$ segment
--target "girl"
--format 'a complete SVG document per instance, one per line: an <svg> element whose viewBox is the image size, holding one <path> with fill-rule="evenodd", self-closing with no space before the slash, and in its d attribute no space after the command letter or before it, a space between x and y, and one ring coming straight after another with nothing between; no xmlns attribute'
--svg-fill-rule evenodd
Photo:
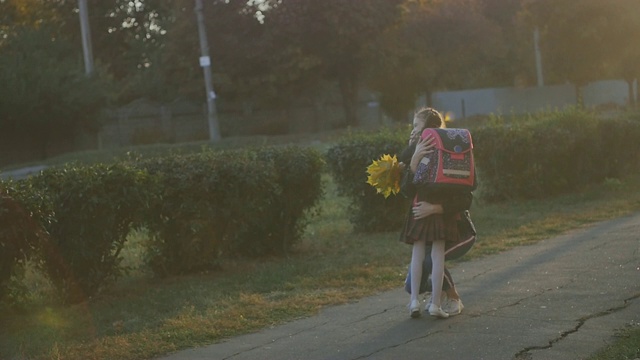
<svg viewBox="0 0 640 360"><path fill-rule="evenodd" d="M414 318L420 316L420 303L418 299L422 274L422 268L426 253L426 249L430 247L431 264L432 296L426 310L430 315L440 318L446 318L450 315L442 309L442 291L445 268L444 264L446 241L449 245L461 242L457 227L457 220L461 212L470 208L472 197L471 192L463 193L457 191L435 190L420 186L416 186L411 208L400 236L400 241L413 245L410 270L411 280L410 316ZM400 157L403 163L409 163L410 172L415 172L422 158L433 151L433 138L420 139L420 135L425 128L430 127L437 128L445 126L441 114L432 108L423 108L415 113L409 146ZM462 309L462 304L453 285L446 291L453 301L450 312L457 315ZM448 279L452 285L452 279Z"/></svg>

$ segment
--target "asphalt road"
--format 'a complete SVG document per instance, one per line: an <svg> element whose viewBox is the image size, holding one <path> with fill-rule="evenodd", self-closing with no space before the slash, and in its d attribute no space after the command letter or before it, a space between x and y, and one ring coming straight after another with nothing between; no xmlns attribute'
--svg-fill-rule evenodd
<svg viewBox="0 0 640 360"><path fill-rule="evenodd" d="M410 319L407 308L408 296L399 284L398 289L362 299L354 303L327 308L317 315L251 334L228 339L210 346L182 351L159 358L163 360L207 359L243 360L248 359L346 359L487 359L546 360L583 359L615 340L615 330L629 326L640 326L640 213L627 217L600 223L528 246L519 247L506 252L459 264L451 270L466 308L461 315L443 320L424 315L417 319Z"/></svg>

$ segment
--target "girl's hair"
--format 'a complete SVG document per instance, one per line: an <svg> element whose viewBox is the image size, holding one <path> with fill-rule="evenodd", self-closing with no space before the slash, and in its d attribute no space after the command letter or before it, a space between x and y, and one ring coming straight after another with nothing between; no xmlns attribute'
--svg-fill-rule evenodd
<svg viewBox="0 0 640 360"><path fill-rule="evenodd" d="M414 117L425 121L425 128L440 128L445 126L444 120L442 116L439 112L434 109L430 107L424 107L415 112Z"/></svg>

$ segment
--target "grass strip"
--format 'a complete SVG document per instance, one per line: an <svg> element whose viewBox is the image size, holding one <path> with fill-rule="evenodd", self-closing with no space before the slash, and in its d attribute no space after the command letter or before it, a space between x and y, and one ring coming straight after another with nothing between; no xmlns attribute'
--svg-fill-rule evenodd
<svg viewBox="0 0 640 360"><path fill-rule="evenodd" d="M289 258L227 261L222 271L158 280L151 277L141 264L145 233L132 234L127 244L124 262L135 268L128 277L123 279L106 294L79 305L64 307L49 301L46 283L34 273L26 276L31 285L32 300L22 311L4 312L0 316L0 358L39 359L147 359L174 351L218 342L227 338L256 331L315 314L323 307L342 304L387 290L403 286L411 248L397 241L399 230L373 234L354 234L348 220L346 199L336 196L334 185L329 180L327 195L321 205L321 214L309 225L304 241ZM610 181L574 194L553 199L489 204L477 201L471 210L480 235L477 246L459 262L536 242L596 222L626 215L640 210L640 178L635 177L620 181ZM639 331L625 331L621 347L638 346ZM627 345L627 336L635 341Z"/></svg>

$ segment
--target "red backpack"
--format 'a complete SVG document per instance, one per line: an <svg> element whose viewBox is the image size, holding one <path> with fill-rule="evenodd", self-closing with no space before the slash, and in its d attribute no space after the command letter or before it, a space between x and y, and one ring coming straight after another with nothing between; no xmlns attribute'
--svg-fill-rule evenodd
<svg viewBox="0 0 640 360"><path fill-rule="evenodd" d="M421 140L431 135L435 140L435 147L433 152L427 155L422 159L417 168L413 180L414 184L426 186L432 188L454 189L466 191L470 191L474 190L476 186L475 177L475 167L473 153L473 145L471 135L467 129L455 128L426 128L421 135Z"/></svg>

